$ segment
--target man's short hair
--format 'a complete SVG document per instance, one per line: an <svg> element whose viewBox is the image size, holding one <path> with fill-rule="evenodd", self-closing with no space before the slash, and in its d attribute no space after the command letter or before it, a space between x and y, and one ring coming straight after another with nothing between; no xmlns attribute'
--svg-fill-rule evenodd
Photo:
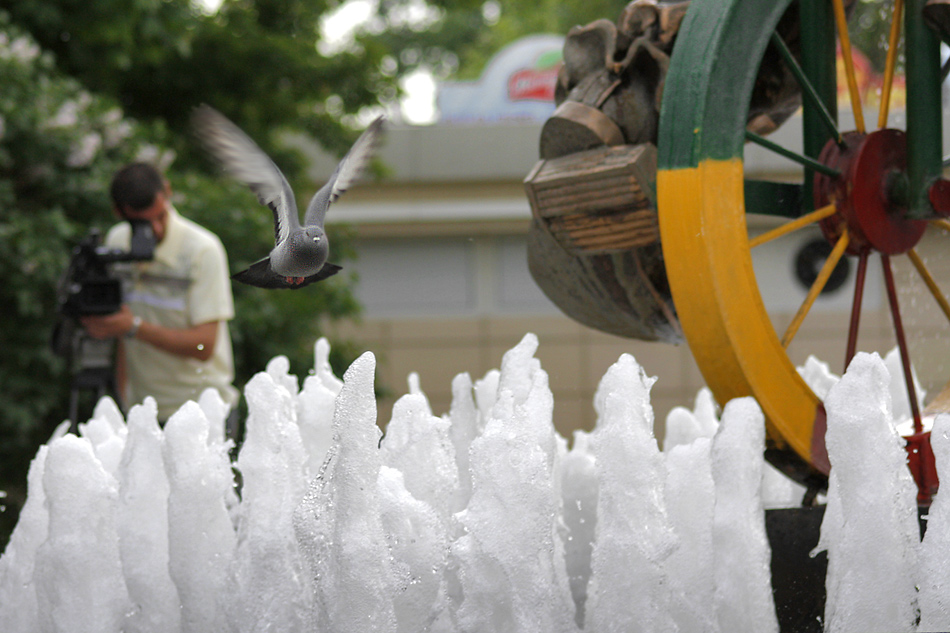
<svg viewBox="0 0 950 633"><path fill-rule="evenodd" d="M137 162L128 165L119 170L113 177L110 189L110 193L114 205L121 212L128 208L134 211L141 211L150 207L154 202L157 194L165 190L165 182L161 173L153 166L147 163Z"/></svg>

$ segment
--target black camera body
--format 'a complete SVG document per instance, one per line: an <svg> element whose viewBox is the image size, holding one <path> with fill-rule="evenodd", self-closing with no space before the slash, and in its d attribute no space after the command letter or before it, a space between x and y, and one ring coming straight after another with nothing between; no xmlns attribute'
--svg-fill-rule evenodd
<svg viewBox="0 0 950 633"><path fill-rule="evenodd" d="M113 273L110 265L117 262L148 261L153 258L156 239L150 222L141 220L129 220L132 230L129 252L106 248L101 245L102 237L98 230L92 229L75 248L60 291L60 313L64 316L76 318L83 316L112 314L119 310L123 301L121 280Z"/></svg>
<svg viewBox="0 0 950 633"><path fill-rule="evenodd" d="M108 394L119 400L114 371L115 339L92 339L81 325L80 317L112 314L120 310L123 302L122 280L114 273L111 265L117 262L148 261L152 259L157 241L150 222L141 220L128 220L131 226L130 250L124 251L102 247L102 236L98 230L92 229L74 249L68 268L61 279L58 291L60 317L53 330L50 343L54 353L67 359L73 376L70 397L71 432L78 432L80 392L93 391L97 400Z"/></svg>

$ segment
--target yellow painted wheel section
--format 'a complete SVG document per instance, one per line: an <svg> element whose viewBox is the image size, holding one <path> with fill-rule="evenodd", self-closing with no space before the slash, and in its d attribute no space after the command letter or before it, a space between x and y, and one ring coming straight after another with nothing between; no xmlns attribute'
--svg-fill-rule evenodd
<svg viewBox="0 0 950 633"><path fill-rule="evenodd" d="M668 278L682 328L701 372L722 406L734 397L755 396L766 415L769 447L781 450L791 449L804 461L825 472L827 459L822 447L813 452L812 437L816 429L816 415L822 404L797 373L779 340L760 295L752 264L745 214L743 164L739 159L722 161L707 159L694 168L659 170L657 181L659 224Z"/></svg>

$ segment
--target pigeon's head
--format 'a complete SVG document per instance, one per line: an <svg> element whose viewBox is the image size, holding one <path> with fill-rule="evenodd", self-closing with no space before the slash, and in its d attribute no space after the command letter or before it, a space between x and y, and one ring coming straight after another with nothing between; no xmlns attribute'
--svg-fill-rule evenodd
<svg viewBox="0 0 950 633"><path fill-rule="evenodd" d="M295 235L293 250L294 254L309 260L317 260L322 264L327 258L329 251L328 239L323 229L316 226L309 226Z"/></svg>
<svg viewBox="0 0 950 633"><path fill-rule="evenodd" d="M326 235L323 229L318 226L306 226L303 232L305 239L316 244L326 243Z"/></svg>

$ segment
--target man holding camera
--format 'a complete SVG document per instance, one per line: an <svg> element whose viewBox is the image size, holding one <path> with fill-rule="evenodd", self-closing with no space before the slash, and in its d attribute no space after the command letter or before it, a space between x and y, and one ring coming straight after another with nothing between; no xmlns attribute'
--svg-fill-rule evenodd
<svg viewBox="0 0 950 633"><path fill-rule="evenodd" d="M116 365L116 386L125 403L139 403L147 396L153 396L157 402L159 420L164 421L186 401L196 400L207 387L215 388L233 411L239 394L232 384L234 374L231 341L227 322L235 316L225 249L216 235L180 215L171 204L171 191L168 182L153 166L143 163L133 163L119 170L113 178L110 189L115 213L125 221L113 227L106 236L105 246L129 250L132 230L129 221L144 221L150 224L157 243L152 261L117 264L114 270L123 278L124 302L119 311L109 315L81 317L81 323L91 337L99 339L115 338L119 341Z"/></svg>

